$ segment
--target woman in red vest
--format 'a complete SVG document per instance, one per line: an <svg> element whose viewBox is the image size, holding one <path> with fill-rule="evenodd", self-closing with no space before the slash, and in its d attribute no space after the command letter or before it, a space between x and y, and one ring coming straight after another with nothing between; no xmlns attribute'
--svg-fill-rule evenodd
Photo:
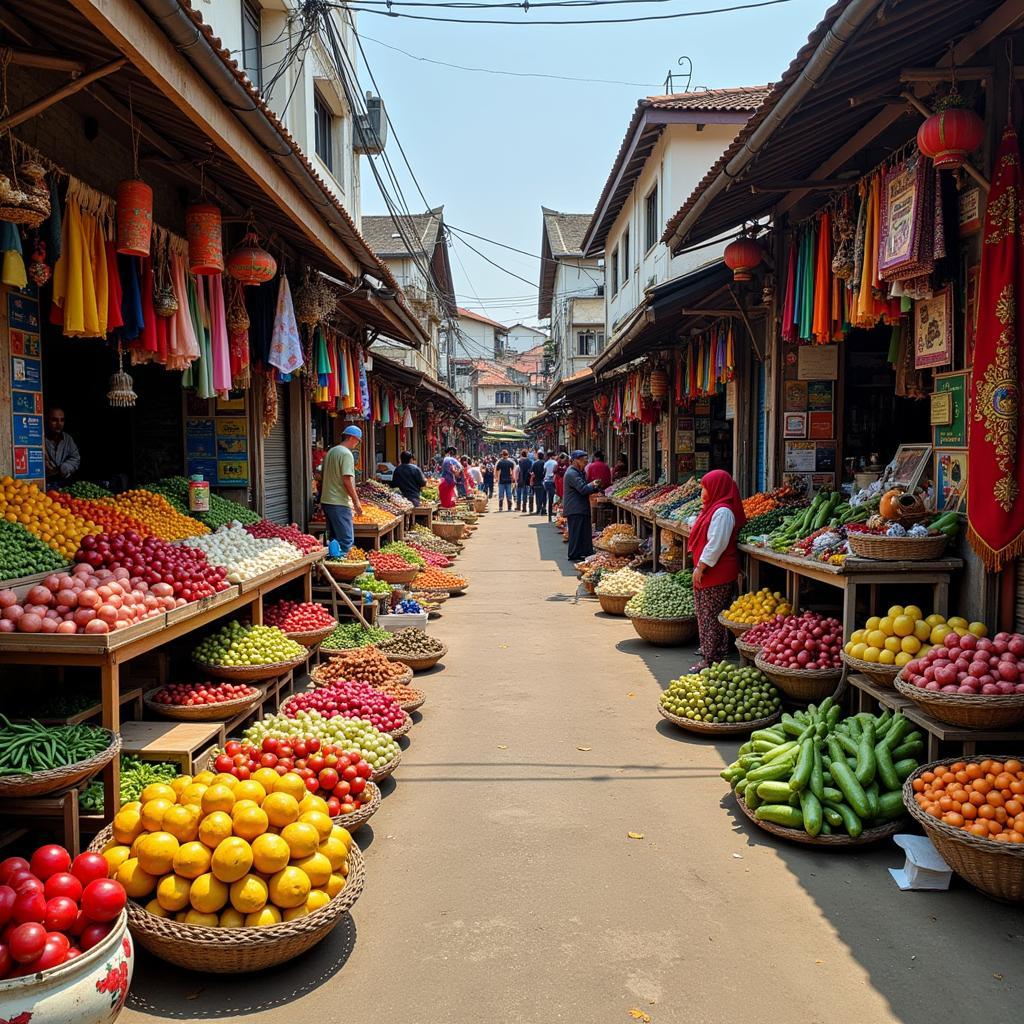
<svg viewBox="0 0 1024 1024"><path fill-rule="evenodd" d="M729 649L729 632L718 622L718 615L731 604L740 567L737 540L740 530L746 522L739 490L731 475L723 470L713 470L702 478L702 510L691 526L688 546L694 561L693 581L695 604L703 663L698 668L726 659Z"/></svg>

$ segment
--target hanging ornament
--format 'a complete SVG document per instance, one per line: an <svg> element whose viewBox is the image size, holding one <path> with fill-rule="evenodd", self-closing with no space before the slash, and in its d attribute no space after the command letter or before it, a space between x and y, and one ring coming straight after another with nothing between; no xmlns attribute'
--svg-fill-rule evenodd
<svg viewBox="0 0 1024 1024"><path fill-rule="evenodd" d="M752 279L752 270L760 264L763 258L763 251L755 240L744 235L731 242L724 250L723 258L727 267L733 271L733 279L737 282L748 281Z"/></svg>
<svg viewBox="0 0 1024 1024"><path fill-rule="evenodd" d="M664 369L659 365L650 375L650 394L652 398L659 401L668 395L669 387L669 380L668 375Z"/></svg>
<svg viewBox="0 0 1024 1024"><path fill-rule="evenodd" d="M932 160L936 169L943 170L959 169L967 161L969 154L980 146L984 138L984 121L972 110L968 108L956 89L955 84L950 93L937 104L936 112L929 116L920 127L917 134L917 144L920 152Z"/></svg>
<svg viewBox="0 0 1024 1024"><path fill-rule="evenodd" d="M137 396L133 389L133 381L130 375L124 371L123 360L123 352L119 345L118 352L118 372L112 375L109 381L107 396L108 401L111 406L120 408L135 407Z"/></svg>
<svg viewBox="0 0 1024 1024"><path fill-rule="evenodd" d="M191 273L198 275L210 275L222 273L224 269L224 262L222 240L222 222L220 209L209 202L196 202L187 208L185 217L189 267Z"/></svg>
<svg viewBox="0 0 1024 1024"><path fill-rule="evenodd" d="M854 274L854 225L847 210L841 208L836 211L832 229L834 253L831 267L833 275L843 280L849 280Z"/></svg>
<svg viewBox="0 0 1024 1024"><path fill-rule="evenodd" d="M257 234L253 231L248 231L241 244L232 251L226 261L226 270L229 275L246 286L258 285L272 280L277 271L277 263L273 256L259 245Z"/></svg>
<svg viewBox="0 0 1024 1024"><path fill-rule="evenodd" d="M45 243L41 240L37 240L34 247L31 260L27 268L27 276L36 286L41 286L49 280L52 272L50 266L45 262L46 250Z"/></svg>
<svg viewBox="0 0 1024 1024"><path fill-rule="evenodd" d="M125 179L119 183L116 190L116 216L117 252L121 254L144 257L150 254L152 228L153 224L153 189L141 179Z"/></svg>

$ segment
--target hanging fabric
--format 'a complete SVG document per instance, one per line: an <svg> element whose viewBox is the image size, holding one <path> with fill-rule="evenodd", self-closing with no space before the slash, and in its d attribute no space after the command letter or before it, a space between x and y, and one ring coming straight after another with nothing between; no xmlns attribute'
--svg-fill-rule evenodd
<svg viewBox="0 0 1024 1024"><path fill-rule="evenodd" d="M303 361L302 344L293 304L290 286L286 275L282 271L280 278L274 323L268 359L270 364L284 374L292 374L301 367Z"/></svg>

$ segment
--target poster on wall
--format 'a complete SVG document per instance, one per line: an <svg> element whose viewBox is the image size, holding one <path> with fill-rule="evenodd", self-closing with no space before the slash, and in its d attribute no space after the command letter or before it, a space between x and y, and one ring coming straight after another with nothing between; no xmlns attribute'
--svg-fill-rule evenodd
<svg viewBox="0 0 1024 1024"><path fill-rule="evenodd" d="M783 436L786 438L805 438L807 435L807 414L803 412L797 413L792 413L788 412L784 414L784 432Z"/></svg>
<svg viewBox="0 0 1024 1024"><path fill-rule="evenodd" d="M966 500L968 471L968 452L964 450L946 450L935 452L934 471L936 507L942 510L961 510Z"/></svg>
<svg viewBox="0 0 1024 1024"><path fill-rule="evenodd" d="M838 362L839 346L834 344L800 346L797 356L797 377L801 380L834 380L838 378Z"/></svg>
<svg viewBox="0 0 1024 1024"><path fill-rule="evenodd" d="M815 457L815 470L818 472L834 472L836 465L836 445L834 441L824 442L819 441L816 446Z"/></svg>
<svg viewBox="0 0 1024 1024"><path fill-rule="evenodd" d="M808 407L808 385L807 381L792 380L784 382L784 412L801 413L806 411Z"/></svg>
<svg viewBox="0 0 1024 1024"><path fill-rule="evenodd" d="M787 441L785 445L784 468L786 472L799 473L810 473L816 471L817 451L817 443L812 441Z"/></svg>
<svg viewBox="0 0 1024 1024"><path fill-rule="evenodd" d="M810 412L808 416L808 430L807 437L811 439L833 439L834 435L834 418L832 412Z"/></svg>
<svg viewBox="0 0 1024 1024"><path fill-rule="evenodd" d="M948 365L952 358L953 324L953 302L951 286L934 293L933 298L917 300L914 304L914 349L916 370Z"/></svg>
<svg viewBox="0 0 1024 1024"><path fill-rule="evenodd" d="M935 395L947 396L948 418L945 422L933 426L933 445L937 448L961 448L967 445L967 410L968 388L966 370L935 375Z"/></svg>
<svg viewBox="0 0 1024 1024"><path fill-rule="evenodd" d="M677 474L679 478L691 475L695 472L695 455L692 453L683 453L677 454Z"/></svg>
<svg viewBox="0 0 1024 1024"><path fill-rule="evenodd" d="M833 382L829 380L823 381L807 381L807 407L810 412L833 412Z"/></svg>
<svg viewBox="0 0 1024 1024"><path fill-rule="evenodd" d="M695 441L695 435L692 429L683 430L683 428L676 431L676 450L679 452L690 452L694 451Z"/></svg>
<svg viewBox="0 0 1024 1024"><path fill-rule="evenodd" d="M22 291L8 290L6 304L10 368L12 441L13 445L13 473L15 478L35 483L41 488L45 487L45 472L41 337L39 331L38 301L35 287Z"/></svg>

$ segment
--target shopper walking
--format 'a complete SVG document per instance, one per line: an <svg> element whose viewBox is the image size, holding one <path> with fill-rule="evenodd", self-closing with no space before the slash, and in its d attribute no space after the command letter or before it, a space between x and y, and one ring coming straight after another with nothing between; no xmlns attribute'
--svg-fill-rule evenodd
<svg viewBox="0 0 1024 1024"><path fill-rule="evenodd" d="M600 481L602 491L609 487L612 481L612 470L604 460L604 453L600 450L594 450L592 461L586 466L586 478L588 482Z"/></svg>
<svg viewBox="0 0 1024 1024"><path fill-rule="evenodd" d="M533 460L526 449L522 449L518 460L516 482L516 510L523 513L529 513L533 511L533 493L531 485L531 479Z"/></svg>
<svg viewBox="0 0 1024 1024"><path fill-rule="evenodd" d="M568 557L571 562L577 562L593 554L591 519L589 496L600 489L597 483L587 483L584 474L587 456L585 451L577 450L570 454L571 463L565 474L564 481L564 513L566 517L568 530Z"/></svg>
<svg viewBox="0 0 1024 1024"><path fill-rule="evenodd" d="M456 451L455 447L448 447L445 453L445 457L441 465L441 474L439 486L439 500L442 508L452 508L456 505L455 499L457 488L457 482L462 474L462 467L460 462L456 457Z"/></svg>
<svg viewBox="0 0 1024 1024"><path fill-rule="evenodd" d="M503 510L503 503L507 500L508 511L512 511L513 493L513 477L517 467L510 457L508 450L502 450L500 458L493 469L497 476L498 498L498 511Z"/></svg>
<svg viewBox="0 0 1024 1024"><path fill-rule="evenodd" d="M531 478L534 495L535 513L539 515L544 515L546 510L546 491L544 486L545 466L547 461L544 451L538 447L537 456L531 469Z"/></svg>
<svg viewBox="0 0 1024 1024"><path fill-rule="evenodd" d="M321 504L328 526L331 537L339 542L343 558L354 545L353 514L362 515L362 507L355 485L355 464L353 452L362 439L362 431L358 426L350 425L343 429L341 442L330 449L324 457L322 464Z"/></svg>
<svg viewBox="0 0 1024 1024"><path fill-rule="evenodd" d="M482 469L480 468L478 460L472 460L469 464L468 468L469 478L473 485L472 490L475 491L483 488L484 479Z"/></svg>
<svg viewBox="0 0 1024 1024"><path fill-rule="evenodd" d="M730 474L723 470L712 470L701 479L702 510L692 521L688 545L694 560L693 583L700 644L703 661L696 668L702 668L725 659L729 651L729 633L718 620L718 616L731 602L740 566L737 542L738 535L746 520L738 487Z"/></svg>
<svg viewBox="0 0 1024 1024"><path fill-rule="evenodd" d="M494 461L492 457L488 456L484 461L482 466L483 480L483 489L489 498L493 497L494 487Z"/></svg>
<svg viewBox="0 0 1024 1024"><path fill-rule="evenodd" d="M552 451L544 464L544 470L543 483L545 494L545 503L548 522L552 521L554 506L554 500L556 492L554 476L558 466L558 461Z"/></svg>

